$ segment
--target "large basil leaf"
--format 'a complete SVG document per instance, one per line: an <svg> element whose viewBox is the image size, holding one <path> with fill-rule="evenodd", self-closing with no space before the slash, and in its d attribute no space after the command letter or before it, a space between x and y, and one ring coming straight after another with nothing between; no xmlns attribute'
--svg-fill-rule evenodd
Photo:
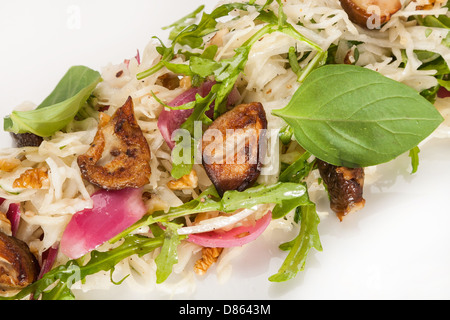
<svg viewBox="0 0 450 320"><path fill-rule="evenodd" d="M33 133L42 137L47 137L62 129L73 120L76 115L83 106L101 79L100 73L84 66L76 66L69 69L53 91L35 110L27 111L15 111L9 116L4 119L4 130L19 133Z"/></svg>
<svg viewBox="0 0 450 320"><path fill-rule="evenodd" d="M337 166L362 167L376 165L387 162L412 149L433 132L443 119L434 106L413 89L369 69L350 65L328 65L320 68L311 73L285 108L272 112L283 119L293 128L296 140L308 151L318 158Z"/></svg>

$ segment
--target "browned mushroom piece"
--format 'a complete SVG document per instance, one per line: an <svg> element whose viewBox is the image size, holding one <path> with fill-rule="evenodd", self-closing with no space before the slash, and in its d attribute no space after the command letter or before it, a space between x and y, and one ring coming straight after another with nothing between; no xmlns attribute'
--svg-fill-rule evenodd
<svg viewBox="0 0 450 320"><path fill-rule="evenodd" d="M98 131L87 153L78 157L78 163L83 177L94 185L107 190L118 190L128 188L139 188L148 183L151 174L150 161L151 155L149 146L135 117L133 101L130 97L124 105L116 111L111 118L107 115L103 113L100 114L100 121Z"/></svg>
<svg viewBox="0 0 450 320"><path fill-rule="evenodd" d="M365 174L363 168L348 168L335 166L320 160L316 160L320 174L327 188L329 195L331 208L337 215L341 222L345 216L351 213L361 210L365 205L365 200L363 197L363 191Z"/></svg>
<svg viewBox="0 0 450 320"><path fill-rule="evenodd" d="M267 121L265 111L261 103L252 103L239 105L216 119L203 135L202 148L203 164L207 174L216 188L219 194L222 195L227 191L232 190L242 191L252 186L259 176L261 172L261 162L260 156L265 150L265 129L267 129Z"/></svg>
<svg viewBox="0 0 450 320"><path fill-rule="evenodd" d="M13 138L14 146L18 148L27 147L39 147L43 141L43 138L31 133L22 133L18 134L14 133L10 133L11 137Z"/></svg>
<svg viewBox="0 0 450 320"><path fill-rule="evenodd" d="M23 288L31 284L37 280L39 273L39 265L36 259L24 242L13 237L8 236L4 233L0 231L0 290L8 291L9 290L14 290Z"/></svg>
<svg viewBox="0 0 450 320"><path fill-rule="evenodd" d="M391 19L391 16L400 10L402 6L400 0L340 0L341 5L348 15L350 20L364 28L373 29L382 27L380 26Z"/></svg>

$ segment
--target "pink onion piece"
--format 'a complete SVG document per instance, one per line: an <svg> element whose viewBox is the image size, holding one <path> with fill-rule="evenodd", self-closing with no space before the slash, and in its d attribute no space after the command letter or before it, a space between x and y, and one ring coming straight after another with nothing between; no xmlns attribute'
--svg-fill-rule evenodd
<svg viewBox="0 0 450 320"><path fill-rule="evenodd" d="M59 246L56 244L45 251L42 255L42 260L40 273L38 279L41 279L45 274L51 270L56 260L59 250Z"/></svg>
<svg viewBox="0 0 450 320"><path fill-rule="evenodd" d="M17 231L19 227L21 216L21 211L20 204L16 203L11 203L6 214L6 216L11 223L11 229L13 238L17 233ZM0 199L0 205L6 200L2 198L1 198Z"/></svg>
<svg viewBox="0 0 450 320"><path fill-rule="evenodd" d="M140 51L138 49L137 51L137 56L136 54L135 58L137 61L138 65L142 64L141 63ZM131 61L130 59L126 59L125 58L124 63L127 67L128 69L129 67L129 65Z"/></svg>
<svg viewBox="0 0 450 320"><path fill-rule="evenodd" d="M173 132L181 127L181 126L193 112L193 109L185 110L168 110L164 109L159 116L158 121L158 127L165 141L172 150L175 146L175 143L172 139ZM180 95L168 104L169 106L174 107L180 106L195 100L197 94L203 97L206 97L215 83L214 81L207 81L198 88L191 88ZM227 104L230 106L235 105L240 100L241 96L237 88L234 88L228 97ZM210 110L205 114L213 120L214 112L214 104L212 104Z"/></svg>
<svg viewBox="0 0 450 320"><path fill-rule="evenodd" d="M93 204L93 208L84 210L74 215L65 230L61 240L60 246L61 252L71 259L77 259L101 245L132 225L144 216L146 212L146 208L142 199L142 189L128 189L113 191L100 190L92 196Z"/></svg>
<svg viewBox="0 0 450 320"><path fill-rule="evenodd" d="M445 98L450 97L450 91L449 91L444 87L440 87L439 91L438 92L438 97L441 98Z"/></svg>
<svg viewBox="0 0 450 320"><path fill-rule="evenodd" d="M137 51L137 56L136 54L135 58L137 61L139 66L141 64L141 60L139 48Z"/></svg>
<svg viewBox="0 0 450 320"><path fill-rule="evenodd" d="M160 114L158 118L158 127L164 139L170 148L172 149L175 147L175 143L172 139L172 135L175 130L179 129L182 124L186 121L188 117L192 114L193 110L168 110L164 109ZM195 100L195 97L199 89L193 88L186 91L172 101L167 105L174 107L180 106Z"/></svg>
<svg viewBox="0 0 450 320"><path fill-rule="evenodd" d="M188 241L204 247L219 248L226 248L242 246L255 240L267 229L272 219L272 215L270 211L265 216L258 220L254 226L246 226L238 227L226 232L220 233L215 231L198 234L193 234L189 236Z"/></svg>
<svg viewBox="0 0 450 320"><path fill-rule="evenodd" d="M13 204L10 204L9 209L7 213L7 217L10 221L11 223L12 235L15 236L19 227L21 216L20 204L15 203L11 203Z"/></svg>

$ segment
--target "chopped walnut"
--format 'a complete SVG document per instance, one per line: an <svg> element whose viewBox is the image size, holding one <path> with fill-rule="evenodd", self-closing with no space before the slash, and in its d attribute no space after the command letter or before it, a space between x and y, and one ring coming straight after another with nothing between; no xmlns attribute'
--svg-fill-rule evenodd
<svg viewBox="0 0 450 320"><path fill-rule="evenodd" d="M192 86L192 78L190 76L187 76L183 77L180 81L180 87L186 90L191 88Z"/></svg>
<svg viewBox="0 0 450 320"><path fill-rule="evenodd" d="M0 232L2 232L9 236L13 235L12 234L11 227L11 223L9 219L7 218L6 214L0 211Z"/></svg>
<svg viewBox="0 0 450 320"><path fill-rule="evenodd" d="M21 163L22 162L18 159L14 158L10 159L0 159L0 171L9 172L11 172L18 167Z"/></svg>
<svg viewBox="0 0 450 320"><path fill-rule="evenodd" d="M48 173L48 169L44 167L39 168L30 169L26 171L18 178L14 181L13 186L14 188L31 189L39 189L48 188L50 184Z"/></svg>
<svg viewBox="0 0 450 320"><path fill-rule="evenodd" d="M415 8L418 10L430 10L434 8L435 3L442 5L445 1L443 0L413 0L414 2L418 2L418 6Z"/></svg>
<svg viewBox="0 0 450 320"><path fill-rule="evenodd" d="M223 248L206 248L206 247L202 249L202 258L197 261L194 266L194 270L196 274L200 275L204 275L209 269L218 259L222 253L223 252Z"/></svg>
<svg viewBox="0 0 450 320"><path fill-rule="evenodd" d="M172 190L183 190L195 188L198 186L198 178L197 174L193 169L190 174L186 175L179 179L174 181L169 181L166 185Z"/></svg>

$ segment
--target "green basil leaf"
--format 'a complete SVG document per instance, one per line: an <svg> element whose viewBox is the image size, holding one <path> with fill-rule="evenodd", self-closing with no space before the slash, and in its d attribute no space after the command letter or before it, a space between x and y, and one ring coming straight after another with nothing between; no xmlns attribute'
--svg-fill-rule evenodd
<svg viewBox="0 0 450 320"><path fill-rule="evenodd" d="M442 123L443 119L434 106L413 89L369 69L351 65L329 65L317 69L310 74L294 95L291 101L285 108L273 111L273 114L282 118L293 128L295 138L303 148L318 158L334 165L350 167L366 167L387 162L412 149L428 136Z"/></svg>
<svg viewBox="0 0 450 320"><path fill-rule="evenodd" d="M101 79L100 73L84 66L76 66L69 69L53 91L35 110L29 111L15 111L9 116L4 119L4 130L19 133L32 133L42 137L50 136L62 129L73 120L76 115L86 102Z"/></svg>

